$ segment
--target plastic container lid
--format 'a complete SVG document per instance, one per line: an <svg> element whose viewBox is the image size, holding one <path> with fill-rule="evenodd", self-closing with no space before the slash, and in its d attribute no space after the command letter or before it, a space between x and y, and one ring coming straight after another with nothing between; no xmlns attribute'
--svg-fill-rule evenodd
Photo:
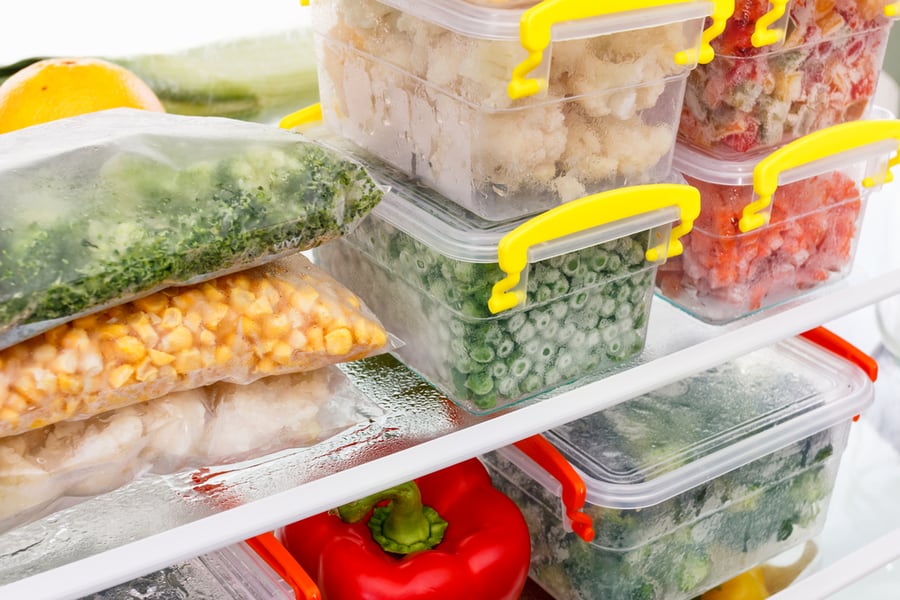
<svg viewBox="0 0 900 600"><path fill-rule="evenodd" d="M742 160L730 160L720 159L678 142L673 155L673 169L688 177L715 184L734 186L754 185L754 170L759 163L767 158L766 154L753 156ZM838 169L863 160L878 159L894 154L897 150L898 142L892 139L877 141L867 145L848 150L836 146L827 158L807 163L798 168L786 170L779 176L779 181L782 185ZM874 106L866 120L895 119L891 112ZM789 143L781 148L792 145Z"/></svg>
<svg viewBox="0 0 900 600"><path fill-rule="evenodd" d="M497 8L477 5L461 0L378 0L383 4L469 37L498 40L519 40L523 13L530 7ZM594 37L618 32L651 27L706 17L713 13L713 2L699 0L632 9L627 6L615 8L609 13L597 17L561 22L552 28L552 41L561 41Z"/></svg>
<svg viewBox="0 0 900 600"><path fill-rule="evenodd" d="M379 182L389 186L390 190L372 210L371 214L451 259L473 263L498 263L498 244L506 235L533 217L528 217L507 221L488 221L446 200L435 192L410 180L398 171L365 157L363 161L369 169L378 169L376 177ZM535 262L552 256L582 249L677 221L679 214L677 208L669 207L633 216L565 238L549 241L531 250L530 259Z"/></svg>
<svg viewBox="0 0 900 600"><path fill-rule="evenodd" d="M207 598L243 600L249 598L263 600L297 600L298 596L293 586L279 575L244 541L178 564L157 571L87 597L82 600L131 600L135 598L153 598L159 600L186 600Z"/></svg>
<svg viewBox="0 0 900 600"><path fill-rule="evenodd" d="M550 431L544 435L570 462L585 481L587 502L599 506L622 509L635 509L653 506L802 439L851 419L872 402L873 385L863 370L809 342L796 337L771 346ZM557 481L517 451L507 447L500 451L549 490L560 488Z"/></svg>

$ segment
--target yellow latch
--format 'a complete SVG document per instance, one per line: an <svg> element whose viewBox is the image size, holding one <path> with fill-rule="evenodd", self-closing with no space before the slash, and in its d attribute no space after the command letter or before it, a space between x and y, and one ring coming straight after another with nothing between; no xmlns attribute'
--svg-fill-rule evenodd
<svg viewBox="0 0 900 600"><path fill-rule="evenodd" d="M670 240L663 240L646 250L646 259L651 262L659 262L666 247L666 257L679 256L683 250L680 238L690 232L700 211L700 193L695 187L681 184L648 184L614 189L560 205L520 225L501 239L498 245L498 265L507 276L494 284L488 306L492 315L512 308L524 301L524 291L515 291L529 262L528 251L534 245L560 239L604 225L667 207L677 207L680 211L679 224L671 229Z"/></svg>
<svg viewBox="0 0 900 600"><path fill-rule="evenodd" d="M773 45L784 40L786 33L785 28L775 29L769 29L769 27L781 19L784 15L789 0L770 0L771 9L757 20L754 28L754 32L751 37L751 44L757 48Z"/></svg>
<svg viewBox="0 0 900 600"><path fill-rule="evenodd" d="M895 139L900 149L900 120L870 120L843 123L809 134L780 148L758 163L754 170L754 189L757 199L744 207L739 227L742 232L752 231L768 223L772 198L778 187L778 179L782 172L877 142ZM887 163L887 168L883 175L879 175L879 182L891 182L893 177L890 169L900 163L900 150ZM867 177L860 183L865 187L871 187L877 183L874 178Z"/></svg>
<svg viewBox="0 0 900 600"><path fill-rule="evenodd" d="M322 120L323 116L321 105L320 103L315 103L283 117L279 122L279 128L291 129L305 125L314 122Z"/></svg>
<svg viewBox="0 0 900 600"><path fill-rule="evenodd" d="M618 2L607 2L576 0L544 0L523 13L520 23L520 36L522 45L530 55L515 68L508 89L509 97L516 99L534 95L547 88L547 80L531 79L527 77L542 61L544 52L551 42L551 29L555 24L628 11L698 1L694 0L622 0ZM712 23L703 33L700 50L696 57L700 64L708 63L715 57L710 42L724 30L727 19L734 13L734 0L714 0L714 9L711 17ZM693 48L677 52L674 58L675 62L682 65L692 63L696 52Z"/></svg>

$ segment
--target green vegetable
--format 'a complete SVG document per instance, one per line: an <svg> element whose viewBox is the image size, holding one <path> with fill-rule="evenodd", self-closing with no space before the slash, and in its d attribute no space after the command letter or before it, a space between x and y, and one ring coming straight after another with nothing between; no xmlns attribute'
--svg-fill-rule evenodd
<svg viewBox="0 0 900 600"><path fill-rule="evenodd" d="M317 260L323 267L362 297L388 328L406 342L397 355L460 405L475 413L489 412L576 379L597 374L635 356L643 349L655 269L644 257L649 232L643 232L533 264L528 275L528 306L492 316L487 307L493 284L504 276L496 263L473 263L447 257L380 219L368 218L340 243L317 249Z"/></svg>
<svg viewBox="0 0 900 600"><path fill-rule="evenodd" d="M53 160L28 174L26 190L0 190L0 206L7 207L0 233L0 328L70 317L168 285L202 279L221 271L255 264L286 252L308 249L348 232L380 199L382 193L363 168L333 152L293 134L298 139L283 139L281 144L239 145L237 151L215 160L198 160L181 168L152 156L119 153L106 161L96 175L60 176ZM188 140L174 140L173 145L190 144Z"/></svg>
<svg viewBox="0 0 900 600"><path fill-rule="evenodd" d="M264 122L276 120L302 107L318 101L318 84L315 57L311 31L306 28L214 43L168 54L153 54L106 58L132 71L150 86L170 114L219 116ZM20 69L41 59L29 58L0 68L0 83Z"/></svg>

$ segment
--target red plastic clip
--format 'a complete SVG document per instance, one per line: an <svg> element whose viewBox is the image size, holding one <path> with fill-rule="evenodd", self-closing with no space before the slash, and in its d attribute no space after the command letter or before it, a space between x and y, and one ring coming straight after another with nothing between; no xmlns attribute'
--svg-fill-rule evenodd
<svg viewBox="0 0 900 600"><path fill-rule="evenodd" d="M561 483L562 487L562 500L573 531L585 541L589 542L594 539L595 533L591 517L582 511L586 498L586 487L584 482L571 465L553 445L542 436L538 434L514 443L517 448L529 457Z"/></svg>
<svg viewBox="0 0 900 600"><path fill-rule="evenodd" d="M272 532L262 534L246 540L249 546L264 560L271 566L273 570L287 582L293 589L297 600L322 600L322 595L317 585L310 577L302 567L279 541Z"/></svg>
<svg viewBox="0 0 900 600"><path fill-rule="evenodd" d="M802 333L800 336L832 352L854 364L864 371L871 381L875 382L878 375L878 365L877 361L841 337L824 327L818 327Z"/></svg>
<svg viewBox="0 0 900 600"><path fill-rule="evenodd" d="M877 381L878 371L878 364L876 360L843 338L822 326L800 333L800 336L849 361L863 370L872 382ZM859 421L860 415L854 415L853 422Z"/></svg>

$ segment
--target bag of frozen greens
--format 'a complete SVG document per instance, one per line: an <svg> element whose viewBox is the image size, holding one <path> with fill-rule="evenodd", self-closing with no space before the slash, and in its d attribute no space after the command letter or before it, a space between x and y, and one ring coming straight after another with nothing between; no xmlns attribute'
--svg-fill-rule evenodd
<svg viewBox="0 0 900 600"><path fill-rule="evenodd" d="M361 166L340 151L274 126L214 117L193 117L126 109L115 109L49 122L0 136L0 349L47 330L56 325L173 285L190 284L265 262L292 252L306 250L349 232L381 198L383 191Z"/></svg>

